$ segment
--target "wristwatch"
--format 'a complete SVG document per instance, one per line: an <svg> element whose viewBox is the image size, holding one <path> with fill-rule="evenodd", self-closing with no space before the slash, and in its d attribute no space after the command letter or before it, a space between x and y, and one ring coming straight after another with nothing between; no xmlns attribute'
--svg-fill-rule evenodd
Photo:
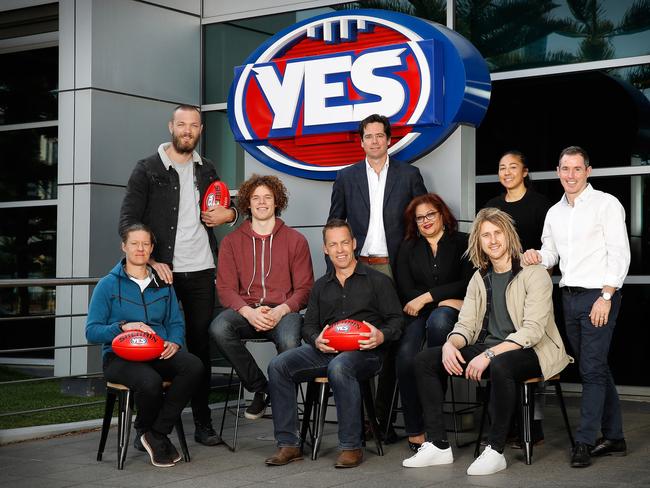
<svg viewBox="0 0 650 488"><path fill-rule="evenodd" d="M490 349L486 349L488 350L484 351L484 356L490 360L491 360L495 357L495 353Z"/></svg>
<svg viewBox="0 0 650 488"><path fill-rule="evenodd" d="M612 294L608 292L602 292L600 296L605 300L607 301L611 300L612 296Z"/></svg>

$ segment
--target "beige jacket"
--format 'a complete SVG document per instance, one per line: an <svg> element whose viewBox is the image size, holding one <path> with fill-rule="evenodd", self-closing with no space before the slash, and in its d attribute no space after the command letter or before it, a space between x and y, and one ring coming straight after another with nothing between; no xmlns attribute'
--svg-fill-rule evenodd
<svg viewBox="0 0 650 488"><path fill-rule="evenodd" d="M560 335L554 320L552 293L553 286L547 271L540 265L529 266L521 268L518 262L513 262L513 276L506 289L506 302L509 314L516 330L505 339L514 342L525 348L533 348L538 357L542 373L545 379L549 378L562 371L574 359L567 355ZM478 339L486 309L486 290L481 271L476 271L469 283L458 321L450 334L459 334L465 338L467 344L474 344Z"/></svg>

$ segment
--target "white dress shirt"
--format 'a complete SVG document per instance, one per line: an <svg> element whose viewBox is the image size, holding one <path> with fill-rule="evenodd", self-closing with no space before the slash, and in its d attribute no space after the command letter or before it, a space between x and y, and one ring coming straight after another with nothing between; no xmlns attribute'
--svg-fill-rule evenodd
<svg viewBox="0 0 650 488"><path fill-rule="evenodd" d="M555 265L559 262L562 275L560 286L570 286L599 289L606 285L617 288L621 288L630 266L630 249L625 220L625 211L619 201L612 195L594 189L589 183L579 196L575 198L573 206L569 205L566 195L547 212L542 235L542 264L548 268Z"/></svg>
<svg viewBox="0 0 650 488"><path fill-rule="evenodd" d="M388 256L388 252L385 234L383 218L383 206L384 194L389 163L389 159L387 155L386 161L379 174L371 167L367 160L365 161L369 192L370 204L370 215L367 235L362 249L360 254L363 256Z"/></svg>

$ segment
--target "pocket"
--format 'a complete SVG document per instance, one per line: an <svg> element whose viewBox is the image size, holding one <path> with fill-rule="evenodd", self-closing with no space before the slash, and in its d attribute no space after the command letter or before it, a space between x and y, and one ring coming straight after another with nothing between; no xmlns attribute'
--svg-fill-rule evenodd
<svg viewBox="0 0 650 488"><path fill-rule="evenodd" d="M155 174L151 174L151 178L153 185L160 187L166 187L170 185L170 181L168 176L164 175Z"/></svg>

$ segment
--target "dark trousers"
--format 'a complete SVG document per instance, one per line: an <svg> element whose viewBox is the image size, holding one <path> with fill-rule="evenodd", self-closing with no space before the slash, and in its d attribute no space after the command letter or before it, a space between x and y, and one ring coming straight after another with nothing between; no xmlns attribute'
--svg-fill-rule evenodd
<svg viewBox="0 0 650 488"><path fill-rule="evenodd" d="M614 381L608 363L608 354L621 302L621 292L616 292L613 296L607 324L602 327L593 327L589 315L594 302L600 297L600 289L589 290L579 293L571 293L564 288L562 296L567 337L578 365L583 385L581 401L581 417L575 440L590 445L594 445L600 429L606 439L620 439L624 437L620 404Z"/></svg>
<svg viewBox="0 0 650 488"><path fill-rule="evenodd" d="M399 341L396 359L396 369L405 422L405 433L409 436L416 436L423 433L424 429L422 417L422 408L419 401L415 376L415 356L421 351L426 338L428 347L440 346L445 342L448 334L453 328L457 320L459 313L455 308L442 306L436 308L427 316L418 317L408 323Z"/></svg>
<svg viewBox="0 0 650 488"><path fill-rule="evenodd" d="M201 380L203 369L201 362L197 357L183 350L179 350L174 356L165 360L158 359L146 362L127 361L109 352L104 359L104 375L107 381L126 385L134 394L134 400L137 411L136 428L139 432L145 432L152 429L163 434L169 434L180 415L195 391ZM172 385L163 396L162 380L172 381Z"/></svg>
<svg viewBox="0 0 650 488"><path fill-rule="evenodd" d="M491 383L490 394L490 408L492 423L488 438L488 442L492 448L500 452L503 451L515 408L519 384L527 379L542 376L537 356L533 348L509 351L492 358L490 365L483 374L482 378L489 378ZM424 422L425 430L430 441L448 440L443 415L443 408L444 395L443 386L447 381L448 375L442 363L442 346L423 350L417 355L415 361L415 371L419 395L424 414ZM475 344L459 349L466 363L462 364L464 373L465 367L472 359L490 347L484 344Z"/></svg>
<svg viewBox="0 0 650 488"><path fill-rule="evenodd" d="M268 392L268 383L266 378L250 352L242 342L242 339L267 339L272 341L275 345L278 353L298 347L301 341L302 316L298 313L289 313L283 317L273 329L263 332L256 331L250 323L238 312L232 309L226 309L217 316L210 325L209 332L221 354L231 363L247 390L253 392Z"/></svg>
<svg viewBox="0 0 650 488"><path fill-rule="evenodd" d="M211 413L208 400L211 382L211 365L208 329L212 319L215 302L215 268L193 272L173 272L173 284L177 297L181 303L185 319L185 332L187 349L201 360L203 367L203 374L200 384L192 398L191 406L195 422L205 425L211 422Z"/></svg>

